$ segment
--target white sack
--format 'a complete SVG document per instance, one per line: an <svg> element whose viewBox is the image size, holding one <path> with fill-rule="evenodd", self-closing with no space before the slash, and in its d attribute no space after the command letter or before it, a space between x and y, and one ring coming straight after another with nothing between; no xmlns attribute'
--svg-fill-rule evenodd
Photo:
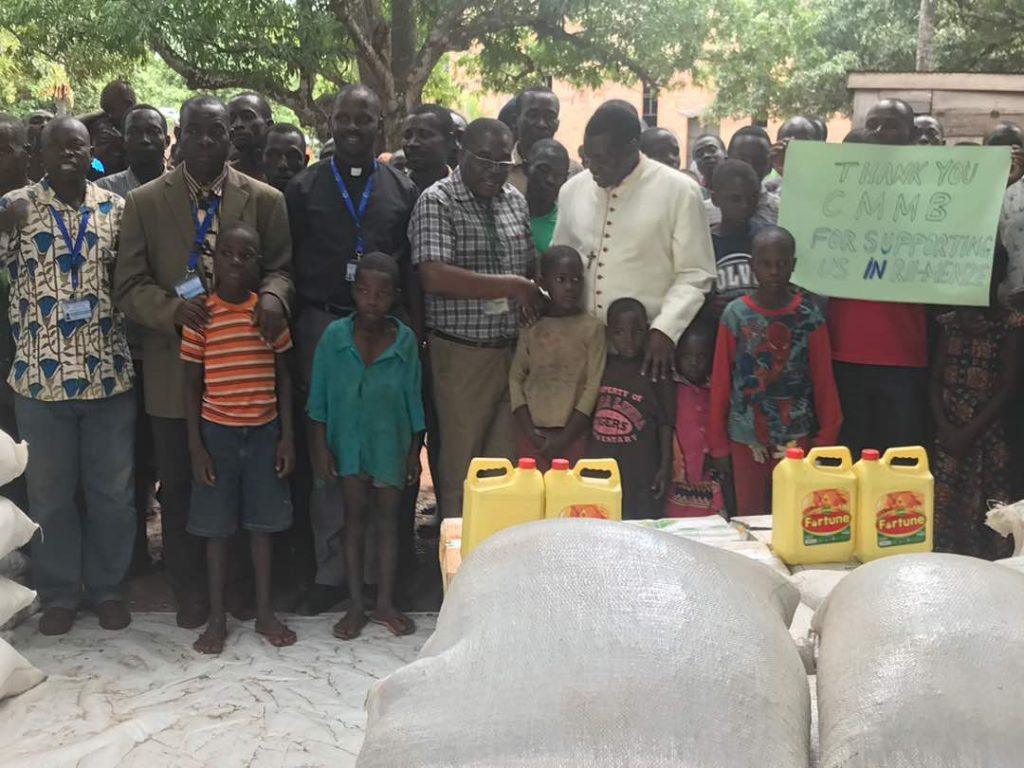
<svg viewBox="0 0 1024 768"><path fill-rule="evenodd" d="M13 581L0 577L0 628L4 625L11 617L32 603L36 596L35 592Z"/></svg>
<svg viewBox="0 0 1024 768"><path fill-rule="evenodd" d="M0 700L20 694L36 686L45 679L45 675L26 660L5 641L0 640Z"/></svg>
<svg viewBox="0 0 1024 768"><path fill-rule="evenodd" d="M39 526L35 523L11 501L5 497L0 497L0 556L3 556L27 543Z"/></svg>
<svg viewBox="0 0 1024 768"><path fill-rule="evenodd" d="M27 573L29 566L29 560L21 551L14 550L3 556L0 556L0 577L17 581L21 581Z"/></svg>
<svg viewBox="0 0 1024 768"><path fill-rule="evenodd" d="M368 698L368 726L358 768L563 768L571 765L592 768L805 768L808 764L810 704L805 671L786 627L799 601L795 588L771 569L741 556L667 534L613 522L559 519L516 526L489 539L466 560L448 592L435 632L417 660L373 686Z"/></svg>
<svg viewBox="0 0 1024 768"><path fill-rule="evenodd" d="M1024 500L1010 504L995 506L986 513L986 525L1004 537L1012 536L1014 545L1013 557L1024 555Z"/></svg>
<svg viewBox="0 0 1024 768"><path fill-rule="evenodd" d="M792 574L789 579L800 592L801 602L812 609L817 609L839 583L850 571L844 570L811 569L800 571Z"/></svg>
<svg viewBox="0 0 1024 768"><path fill-rule="evenodd" d="M5 432L0 429L0 485L6 485L23 474L27 465L29 452L27 442L17 442Z"/></svg>
<svg viewBox="0 0 1024 768"><path fill-rule="evenodd" d="M1017 556L994 561L995 563L1015 570L1024 574L1024 556Z"/></svg>
<svg viewBox="0 0 1024 768"><path fill-rule="evenodd" d="M944 554L910 554L882 559L860 567L840 583L815 615L814 626L820 637L817 667L817 687L821 753L820 768L1020 768L1024 759L1024 575L980 559Z"/></svg>

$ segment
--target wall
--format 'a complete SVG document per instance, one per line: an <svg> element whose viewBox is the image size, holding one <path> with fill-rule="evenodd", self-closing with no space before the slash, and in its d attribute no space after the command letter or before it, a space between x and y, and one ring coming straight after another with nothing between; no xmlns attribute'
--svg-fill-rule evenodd
<svg viewBox="0 0 1024 768"><path fill-rule="evenodd" d="M599 105L608 99L623 99L633 104L640 112L642 105L642 86L638 84L630 86L610 82L598 90L578 89L562 81L554 81L553 88L561 101L561 125L557 137L566 147L574 158L578 158L578 149L582 142L586 123ZM688 146L688 141L704 131L698 129L701 114L714 100L714 94L691 83L683 76L676 85L659 93L658 125L672 130L679 139L682 147ZM477 116L496 116L510 96L506 94L483 94L478 97L480 112ZM836 114L829 122L829 141L841 141L850 130L851 123L848 118ZM726 143L736 130L750 123L750 119L725 119L714 131L715 125L710 132L718 133ZM771 120L766 128L773 140L782 120ZM694 136L689 136L688 127L691 123L695 127Z"/></svg>

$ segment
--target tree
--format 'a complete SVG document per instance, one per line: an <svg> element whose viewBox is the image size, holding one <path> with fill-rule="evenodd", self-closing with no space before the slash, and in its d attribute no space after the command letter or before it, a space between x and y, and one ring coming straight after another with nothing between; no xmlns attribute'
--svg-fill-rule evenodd
<svg viewBox="0 0 1024 768"><path fill-rule="evenodd" d="M590 85L604 79L641 80L657 88L693 64L705 36L711 0L543 0L301 0L48 0L5 0L0 6L0 25L14 32L25 47L63 63L72 75L105 66L116 70L126 60L140 61L151 48L194 90L253 88L293 110L304 124L324 130L329 105L320 97L356 79L371 85L382 97L389 137L394 143L401 118L420 102L431 78L449 52L478 50L485 83L516 84L525 73L532 81L555 76ZM51 20L56 18L75 35L53 35Z"/></svg>

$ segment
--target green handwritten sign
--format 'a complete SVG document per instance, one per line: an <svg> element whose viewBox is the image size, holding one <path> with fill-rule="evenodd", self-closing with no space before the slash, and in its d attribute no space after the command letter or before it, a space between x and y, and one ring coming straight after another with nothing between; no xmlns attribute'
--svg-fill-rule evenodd
<svg viewBox="0 0 1024 768"><path fill-rule="evenodd" d="M779 224L793 233L797 244L797 263L793 281L799 286L824 296L897 302L987 306L998 218L1009 170L1010 152L1008 147L895 147L858 144L830 144L800 141L791 143L787 150Z"/></svg>

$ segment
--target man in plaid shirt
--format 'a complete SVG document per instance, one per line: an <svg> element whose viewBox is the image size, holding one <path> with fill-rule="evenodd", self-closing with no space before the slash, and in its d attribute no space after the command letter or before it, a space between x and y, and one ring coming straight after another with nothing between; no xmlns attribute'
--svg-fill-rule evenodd
<svg viewBox="0 0 1024 768"><path fill-rule="evenodd" d="M507 182L513 145L513 134L501 121L480 118L466 127L459 166L450 176L427 189L418 200L409 228L413 262L417 264L424 293L433 392L440 425L440 468L441 510L444 517L461 516L462 484L470 460L475 456L513 456L514 436L508 388L509 370L519 321L533 318L540 307L540 291L531 278L535 260L527 200Z"/></svg>

